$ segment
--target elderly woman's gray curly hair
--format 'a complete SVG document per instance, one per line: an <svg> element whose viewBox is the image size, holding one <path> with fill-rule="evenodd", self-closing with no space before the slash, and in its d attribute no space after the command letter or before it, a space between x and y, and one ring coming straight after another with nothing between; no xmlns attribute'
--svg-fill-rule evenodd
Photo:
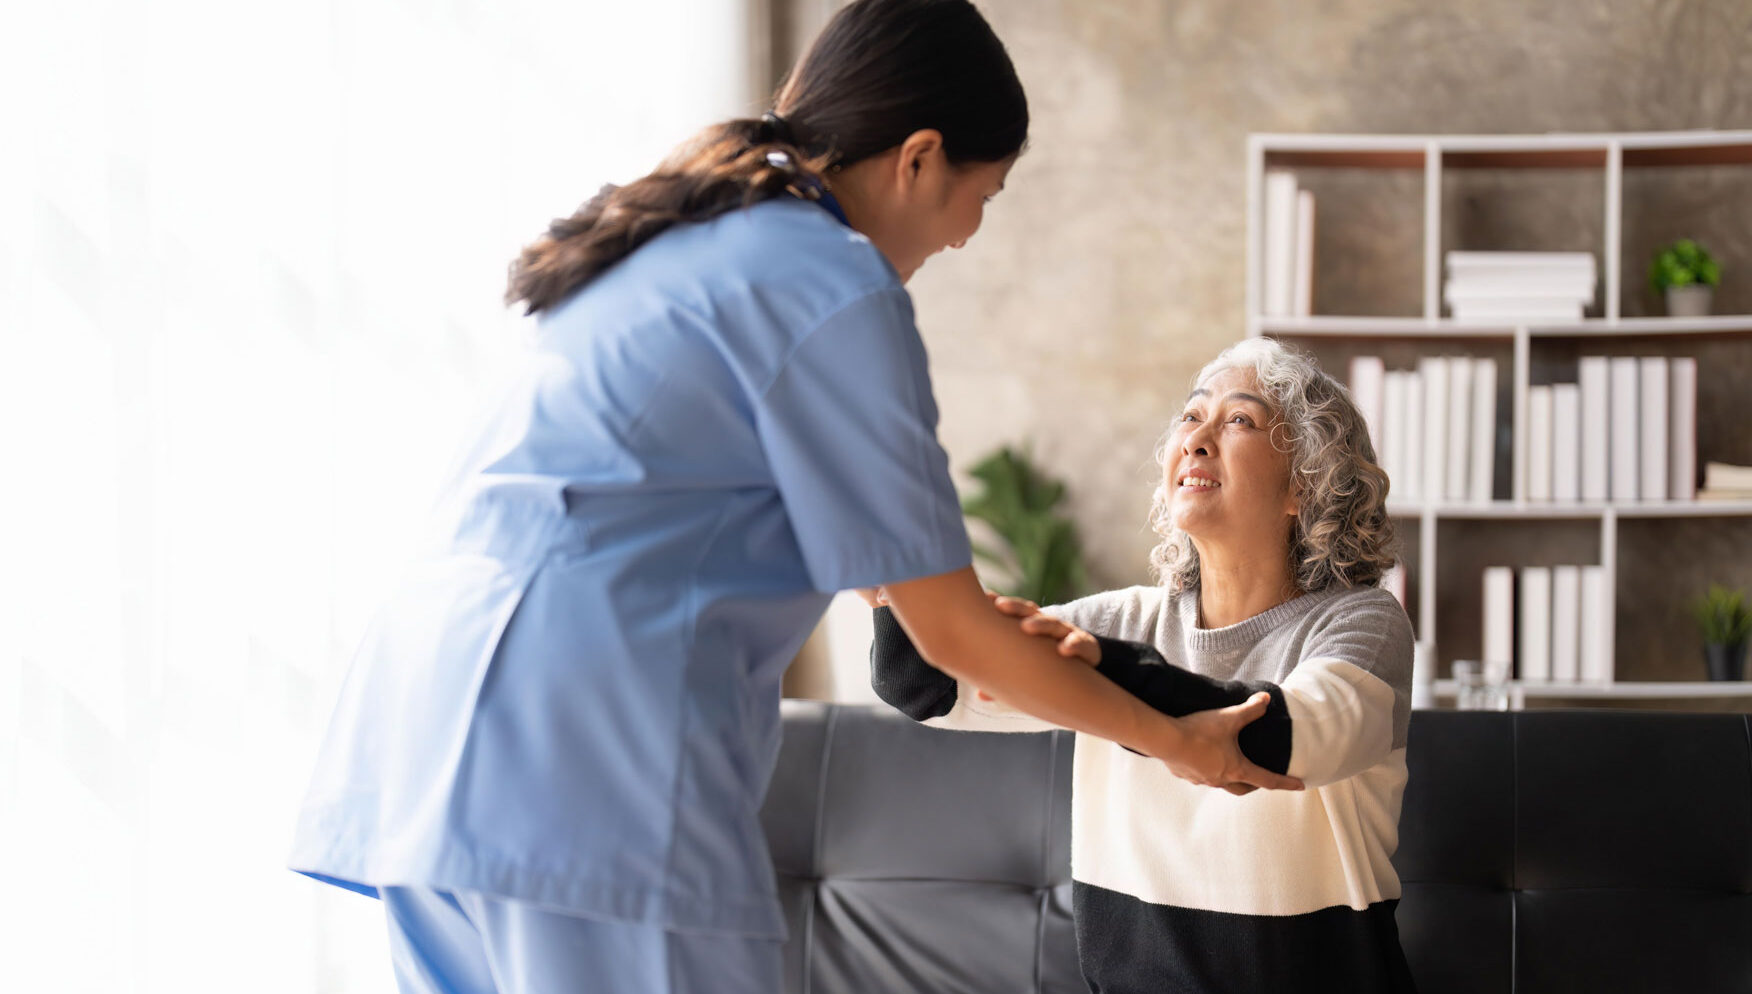
<svg viewBox="0 0 1752 994"><path fill-rule="evenodd" d="M1394 527L1385 507L1390 481L1378 465L1366 423L1346 389L1321 370L1311 355L1269 338L1251 338L1232 346L1198 372L1193 388L1222 371L1238 368L1252 369L1275 418L1273 443L1288 449L1292 486L1300 489L1300 507L1288 549L1290 572L1299 590L1310 593L1331 586L1374 586L1394 563L1397 549ZM1150 523L1162 540L1150 556L1158 580L1175 592L1190 589L1199 582L1199 557L1189 535L1173 527L1166 481L1158 483L1151 512ZM1156 459L1165 469L1172 426L1157 446Z"/></svg>

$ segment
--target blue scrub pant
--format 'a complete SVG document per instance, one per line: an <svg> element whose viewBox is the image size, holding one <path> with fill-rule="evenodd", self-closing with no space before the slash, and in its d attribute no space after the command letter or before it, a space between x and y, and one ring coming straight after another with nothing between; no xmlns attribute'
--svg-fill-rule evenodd
<svg viewBox="0 0 1752 994"><path fill-rule="evenodd" d="M402 994L762 994L782 992L780 941L719 933L675 932L658 927L573 916L526 903L469 892L449 892L423 888L388 887L379 889L389 922L390 945L396 979Z"/></svg>

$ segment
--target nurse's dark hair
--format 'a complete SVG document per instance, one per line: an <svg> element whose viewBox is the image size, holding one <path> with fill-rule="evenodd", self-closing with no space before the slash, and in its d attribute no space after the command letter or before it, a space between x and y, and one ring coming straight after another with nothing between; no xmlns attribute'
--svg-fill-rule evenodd
<svg viewBox="0 0 1752 994"><path fill-rule="evenodd" d="M511 264L507 304L523 303L530 314L548 310L673 224L699 221L789 193L806 193L827 174L895 147L916 131L933 128L942 134L945 156L954 164L998 162L1020 153L1026 141L1028 114L1024 92L1006 50L979 12L966 0L857 0L835 15L779 87L773 108L778 121L759 117L733 120L710 127L676 149L651 174L622 186L607 186L570 216L558 219Z"/></svg>

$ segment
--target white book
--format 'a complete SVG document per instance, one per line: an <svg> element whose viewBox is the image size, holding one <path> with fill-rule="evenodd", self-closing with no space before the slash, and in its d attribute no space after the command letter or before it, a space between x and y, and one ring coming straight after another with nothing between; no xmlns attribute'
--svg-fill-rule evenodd
<svg viewBox="0 0 1752 994"><path fill-rule="evenodd" d="M1445 476L1447 461L1449 398L1450 380L1447 357L1423 357L1418 363L1424 398L1422 447L1423 473L1421 491L1426 503L1439 503L1446 495Z"/></svg>
<svg viewBox="0 0 1752 994"><path fill-rule="evenodd" d="M1472 396L1473 359L1462 356L1448 358L1449 375L1446 456L1444 499L1454 502L1463 502L1469 499L1468 473L1471 461L1469 437L1472 421L1471 410Z"/></svg>
<svg viewBox="0 0 1752 994"><path fill-rule="evenodd" d="M1407 499L1415 502L1425 500L1425 492L1423 487L1425 438L1424 421L1425 402L1423 376L1419 371L1406 371L1405 376L1405 396L1404 443L1401 453L1403 459L1401 467Z"/></svg>
<svg viewBox="0 0 1752 994"><path fill-rule="evenodd" d="M1496 416L1497 395L1495 361L1489 358L1474 359L1472 370L1473 385L1472 420L1470 435L1471 463L1468 474L1469 500L1474 503L1489 503L1494 496L1497 417Z"/></svg>
<svg viewBox="0 0 1752 994"><path fill-rule="evenodd" d="M1264 222L1262 302L1264 316L1286 317L1292 314L1295 252L1295 224L1297 184L1294 173L1271 170L1264 177L1263 218Z"/></svg>
<svg viewBox="0 0 1752 994"><path fill-rule="evenodd" d="M1548 501L1552 499L1552 487L1553 395L1551 385L1530 387L1528 397L1527 454L1527 498L1532 501Z"/></svg>
<svg viewBox="0 0 1752 994"><path fill-rule="evenodd" d="M1577 682L1580 678L1579 651L1580 619L1580 567L1572 565L1552 566L1551 649L1552 679L1557 682Z"/></svg>
<svg viewBox="0 0 1752 994"><path fill-rule="evenodd" d="M1705 475L1704 484L1706 489L1715 490L1745 490L1752 489L1752 467L1747 467L1711 461L1705 464Z"/></svg>
<svg viewBox="0 0 1752 994"><path fill-rule="evenodd" d="M1647 502L1664 500L1668 492L1668 414L1669 369L1666 357L1643 357L1639 364L1640 373L1639 392L1641 415L1641 433L1639 441L1639 497Z"/></svg>
<svg viewBox="0 0 1752 994"><path fill-rule="evenodd" d="M1530 682L1548 682L1552 679L1551 656L1551 597L1552 575L1550 567L1522 567L1519 578L1520 607L1518 664L1520 679Z"/></svg>
<svg viewBox="0 0 1752 994"><path fill-rule="evenodd" d="M1410 495L1408 490L1409 482L1403 471L1405 440L1407 426L1406 415L1407 373L1400 371L1389 371L1384 374L1382 440L1379 452L1381 468L1387 473L1390 483L1390 497L1396 501L1408 499Z"/></svg>
<svg viewBox="0 0 1752 994"><path fill-rule="evenodd" d="M1451 304L1452 315L1457 320L1517 320L1555 322L1578 322L1585 316L1585 305L1579 301L1548 303L1513 301L1465 301Z"/></svg>
<svg viewBox="0 0 1752 994"><path fill-rule="evenodd" d="M1378 356L1356 356L1350 361L1349 388L1354 402L1367 423L1371 442L1376 451L1377 460L1380 459L1383 446L1382 431L1385 412L1385 369L1383 359Z"/></svg>
<svg viewBox="0 0 1752 994"><path fill-rule="evenodd" d="M1602 502L1608 498L1609 427L1610 400L1608 359L1603 356L1585 356L1578 361L1578 374L1581 406L1580 423L1580 468L1581 480L1580 497L1583 501Z"/></svg>
<svg viewBox="0 0 1752 994"><path fill-rule="evenodd" d="M1696 429L1697 361L1694 357L1677 357L1669 359L1670 377L1669 455L1668 496L1675 501L1688 501L1696 499Z"/></svg>
<svg viewBox="0 0 1752 994"><path fill-rule="evenodd" d="M1639 368L1636 357L1612 357L1609 364L1610 376L1609 396L1611 408L1609 420L1610 449L1609 466L1609 496L1612 501L1635 501L1638 497L1639 469L1640 413L1638 395Z"/></svg>
<svg viewBox="0 0 1752 994"><path fill-rule="evenodd" d="M1484 251L1449 251L1445 257L1449 273L1454 276L1530 272L1567 273L1582 272L1596 274L1595 258L1591 252L1506 252Z"/></svg>
<svg viewBox="0 0 1752 994"><path fill-rule="evenodd" d="M1607 654L1606 645L1612 619L1607 600L1608 595L1604 567L1596 564L1580 567L1580 617L1579 650L1581 679L1589 683L1608 684L1613 681L1613 664Z"/></svg>
<svg viewBox="0 0 1752 994"><path fill-rule="evenodd" d="M1574 272L1551 273L1523 272L1484 274L1468 273L1452 277L1444 282L1444 299L1451 303L1458 301L1520 299L1575 301L1591 301L1597 288L1593 275L1578 270Z"/></svg>
<svg viewBox="0 0 1752 994"><path fill-rule="evenodd" d="M1557 502L1576 503L1580 497L1580 392L1578 384L1560 383L1552 385L1552 499Z"/></svg>
<svg viewBox="0 0 1752 994"><path fill-rule="evenodd" d="M1397 562L1382 575L1381 587L1389 592L1399 603L1402 609L1407 608L1408 586L1407 574L1403 563Z"/></svg>
<svg viewBox="0 0 1752 994"><path fill-rule="evenodd" d="M1483 573L1482 609L1483 626L1481 646L1481 659L1483 663L1499 662L1512 665L1514 657L1514 571L1512 567L1486 567Z"/></svg>
<svg viewBox="0 0 1752 994"><path fill-rule="evenodd" d="M1300 317L1306 317L1312 315L1313 270L1315 203L1312 191L1299 190L1296 197L1295 248L1293 264L1292 293L1293 315Z"/></svg>

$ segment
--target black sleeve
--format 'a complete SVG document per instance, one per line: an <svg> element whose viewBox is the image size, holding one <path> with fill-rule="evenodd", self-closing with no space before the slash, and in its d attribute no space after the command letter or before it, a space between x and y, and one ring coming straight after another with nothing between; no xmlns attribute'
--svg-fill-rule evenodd
<svg viewBox="0 0 1752 994"><path fill-rule="evenodd" d="M1287 773L1291 749L1291 723L1282 689L1268 682L1219 681L1170 664L1152 645L1096 636L1102 655L1096 671L1158 711L1175 717L1240 704L1261 690L1270 694L1272 700L1265 714L1242 728L1236 738L1243 754L1257 766L1281 774Z"/></svg>
<svg viewBox="0 0 1752 994"><path fill-rule="evenodd" d="M1266 713L1240 730L1237 741L1244 755L1258 766L1281 774L1287 772L1291 748L1290 720L1281 687L1265 682L1217 681L1168 663L1152 645L1095 636L1102 652L1097 672L1159 711L1174 717L1239 704L1261 690L1272 696ZM871 682L877 697L917 721L949 714L958 699L958 681L932 666L921 656L888 607L874 610L874 636L871 653Z"/></svg>
<svg viewBox="0 0 1752 994"><path fill-rule="evenodd" d="M889 607L881 607L874 610L874 637L871 650L871 685L879 698L911 718L919 721L948 714L954 707L958 694L958 681L929 664L919 653Z"/></svg>

